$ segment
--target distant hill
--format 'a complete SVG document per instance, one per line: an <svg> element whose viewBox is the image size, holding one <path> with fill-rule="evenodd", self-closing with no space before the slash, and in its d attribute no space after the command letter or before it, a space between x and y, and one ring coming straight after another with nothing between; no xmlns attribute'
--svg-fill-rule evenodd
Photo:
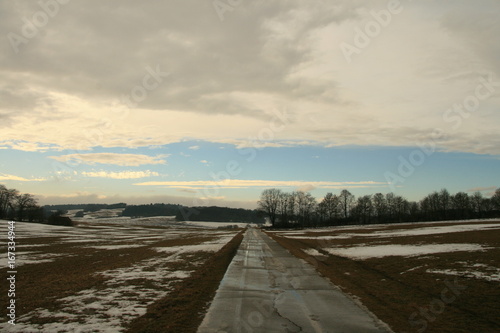
<svg viewBox="0 0 500 333"><path fill-rule="evenodd" d="M189 208L185 207L176 215L176 219L180 221L184 220L195 221L231 222L241 222L264 223L266 218L258 211L254 210L221 207L213 206L211 207L193 207Z"/></svg>
<svg viewBox="0 0 500 333"><path fill-rule="evenodd" d="M179 205L171 204L155 203L157 204L134 205L130 205L126 206L122 213L122 216L137 217L165 216L175 216L179 213L179 209L183 206Z"/></svg>
<svg viewBox="0 0 500 333"><path fill-rule="evenodd" d="M85 212L95 212L101 210L123 208L121 215L131 217L174 216L179 221L196 221L219 222L234 222L265 223L265 218L261 213L255 210L233 208L212 206L213 207L190 207L174 204L156 203L137 205L128 205L124 203L118 203L116 204L74 204L48 205L44 206L45 212L50 212L61 211L65 213L71 210L80 210L75 217L82 217Z"/></svg>
<svg viewBox="0 0 500 333"><path fill-rule="evenodd" d="M47 211L59 211L66 212L70 210L81 210L85 212L94 212L103 209L112 209L123 208L127 207L127 203L117 203L115 204L71 204L49 205L45 205L43 208Z"/></svg>

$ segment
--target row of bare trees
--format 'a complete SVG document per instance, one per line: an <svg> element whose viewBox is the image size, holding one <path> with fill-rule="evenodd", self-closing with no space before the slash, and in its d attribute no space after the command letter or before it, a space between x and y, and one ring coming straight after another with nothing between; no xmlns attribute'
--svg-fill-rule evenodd
<svg viewBox="0 0 500 333"><path fill-rule="evenodd" d="M285 227L298 226L309 226L355 224L390 223L417 221L428 221L496 217L500 216L500 187L491 198L484 197L481 192L476 192L470 195L462 191L452 195L445 189L428 195L418 202L411 202L401 196L391 193L385 194L379 193L361 196L357 198L345 189L338 194L327 193L323 199L319 202L308 192L295 191L290 193L275 188L263 190L258 206L269 218L272 225Z"/></svg>
<svg viewBox="0 0 500 333"><path fill-rule="evenodd" d="M21 221L41 222L45 219L45 214L43 208L39 206L36 199L33 195L26 193L19 193L19 191L15 189L10 189L0 183L0 219L5 219Z"/></svg>

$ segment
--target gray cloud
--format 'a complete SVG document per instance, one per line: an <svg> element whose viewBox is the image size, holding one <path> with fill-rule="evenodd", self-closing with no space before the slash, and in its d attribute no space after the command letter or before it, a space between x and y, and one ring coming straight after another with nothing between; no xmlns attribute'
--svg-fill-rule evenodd
<svg viewBox="0 0 500 333"><path fill-rule="evenodd" d="M21 139L72 147L82 140L79 132L99 128L100 116L88 113L93 110L114 120L119 115L106 113L107 109L123 103L123 97L142 85L150 67L169 73L156 88L147 91L147 97L131 108L168 112L173 110L196 115L238 115L260 121L269 121L269 109L290 104L291 125L275 140L282 142L297 139L330 144L353 144L406 145L435 127L443 127L442 112L472 90L454 88L455 83L474 87L478 77L486 72L500 73L499 6L496 0L483 0L480 5L466 1L404 4L404 11L363 52L362 56L349 66L341 56L337 43L342 40L352 41L355 26L363 27L370 11L387 8L387 1L252 1L243 2L220 21L211 1L148 1L138 5L136 1L73 0L59 7L59 11L15 52L8 40L9 33L22 34L25 18L33 22L33 15L43 10L36 1L0 1L0 33L4 38L0 50L0 127L30 128ZM115 128L105 128L106 142L97 142L103 146L134 146L166 144L186 136L191 128L181 128L167 137L154 130L148 139L117 122ZM468 143L472 131L482 127L487 134L498 115L480 116L447 141L447 148L490 153L497 152L495 135L473 134L473 139L484 139L480 146ZM39 138L45 133L53 133L59 123L77 128L67 139ZM67 95L89 103L86 107L74 111ZM310 112L316 114L316 122L311 123L304 115ZM425 34L429 26L436 29L436 37ZM494 110L498 102L492 100L488 110ZM397 73L403 67L411 76ZM228 141L245 139L241 137L223 138ZM334 33L343 34L335 40ZM393 53L399 56L392 62Z"/></svg>
<svg viewBox="0 0 500 333"><path fill-rule="evenodd" d="M174 2L146 2L138 6L133 1L73 1L60 7L59 12L26 44L19 45L20 52L16 55L7 43L2 44L3 66L12 74L30 72L33 84L85 98L107 98L129 93L131 88L140 83L145 73L145 67L159 65L162 70L171 72L172 76L146 99L140 106L155 109L195 110L201 112L258 115L262 111L231 100L211 100L210 95L239 91L276 93L291 97L297 91L297 97L308 95L321 97L325 88L311 86L298 89L284 80L292 69L308 59L307 36L311 30L336 20L342 20L352 16L352 8L338 7L333 15L328 15L328 8L305 5L295 2L254 2L243 4L232 13L233 18L220 23L211 2L190 1ZM0 11L12 13L11 18L2 22L1 31L21 34L24 17L29 18L41 8L36 2L23 2L16 6L2 1ZM300 11L313 11L301 16Z"/></svg>

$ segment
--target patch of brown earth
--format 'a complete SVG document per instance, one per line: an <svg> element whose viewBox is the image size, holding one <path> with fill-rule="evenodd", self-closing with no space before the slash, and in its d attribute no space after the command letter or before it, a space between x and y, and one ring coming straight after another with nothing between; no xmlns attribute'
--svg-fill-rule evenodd
<svg viewBox="0 0 500 333"><path fill-rule="evenodd" d="M243 232L240 232L218 252L212 256L194 272L187 278L176 284L167 296L150 305L146 314L136 319L131 323L127 333L155 333L159 332L166 333L170 332L175 333L181 332L185 333L196 332L198 327L203 319L209 303L214 297L219 285L243 238Z"/></svg>
<svg viewBox="0 0 500 333"><path fill-rule="evenodd" d="M216 237L183 235L179 238L162 240L158 242L139 247L104 250L90 248L101 243L85 243L86 247L78 243L61 243L62 238L57 237L23 238L17 244L30 251L29 244L47 244L43 247L33 247L32 251L43 251L47 253L59 255L54 261L37 264L26 264L17 268L16 281L16 308L18 317L28 313L38 308L46 309L51 312L56 312L62 305L59 299L76 294L80 291L92 288L99 290L107 288L106 281L110 279L97 273L101 272L131 266L141 261L153 258L168 257L169 253L159 253L153 249L157 247L171 247L195 245L215 239ZM206 261L213 253L198 252L179 255L180 260L168 263L169 269L173 271L191 271L197 268L200 261ZM59 320L55 317L41 319L33 318L29 322L36 325ZM8 297L0 297L0 308L6 309L8 305ZM0 294L7 295L8 291L8 283L1 283L0 288ZM128 281L129 284L141 282L146 288L150 281L143 279L145 281ZM0 275L6 277L8 269L0 269ZM5 310L1 313L5 314Z"/></svg>

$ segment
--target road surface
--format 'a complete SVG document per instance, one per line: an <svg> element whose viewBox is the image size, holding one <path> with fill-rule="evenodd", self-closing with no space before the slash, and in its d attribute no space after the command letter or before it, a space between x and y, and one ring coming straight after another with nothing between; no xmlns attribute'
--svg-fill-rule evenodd
<svg viewBox="0 0 500 333"><path fill-rule="evenodd" d="M391 332L385 325L343 293L336 287L316 272L312 266L294 256L257 228L249 228L221 283L214 299L202 323L198 329L198 333L294 332L351 333L384 333Z"/></svg>

